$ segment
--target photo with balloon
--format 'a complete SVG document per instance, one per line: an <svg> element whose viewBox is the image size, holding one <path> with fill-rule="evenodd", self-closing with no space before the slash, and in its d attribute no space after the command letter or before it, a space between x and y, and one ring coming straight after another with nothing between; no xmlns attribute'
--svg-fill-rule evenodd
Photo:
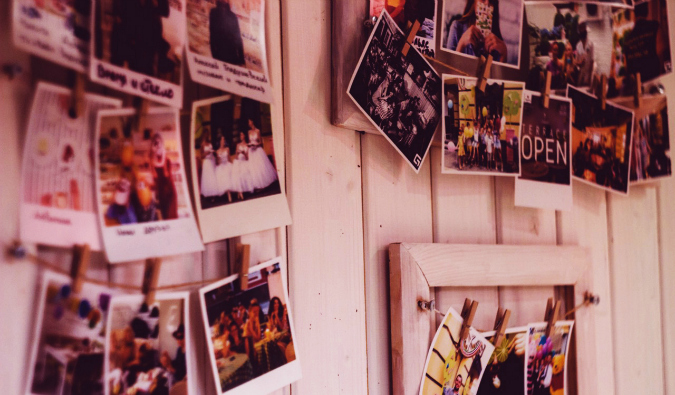
<svg viewBox="0 0 675 395"><path fill-rule="evenodd" d="M550 335L546 336L546 322L528 325L527 336L527 344L524 357L527 362L526 373L526 395L550 394L555 395L567 395L567 360L574 321L558 321L552 329Z"/></svg>

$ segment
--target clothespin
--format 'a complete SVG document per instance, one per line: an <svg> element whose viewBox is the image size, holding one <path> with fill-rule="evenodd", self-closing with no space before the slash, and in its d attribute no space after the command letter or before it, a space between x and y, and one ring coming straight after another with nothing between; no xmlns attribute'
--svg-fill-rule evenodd
<svg viewBox="0 0 675 395"><path fill-rule="evenodd" d="M403 56L407 56L407 55L417 33L421 25L419 20L416 20L412 25L410 29L406 38L406 42L405 42L401 52L402 52Z"/></svg>
<svg viewBox="0 0 675 395"><path fill-rule="evenodd" d="M636 109L642 107L642 96L643 92L642 85L641 75L639 72L635 74L635 82L634 103Z"/></svg>
<svg viewBox="0 0 675 395"><path fill-rule="evenodd" d="M248 276L250 261L250 245L246 244L237 244L236 248L237 256L237 261L236 268L239 275L240 286L240 290L244 290L248 289Z"/></svg>
<svg viewBox="0 0 675 395"><path fill-rule="evenodd" d="M161 264L161 258L148 258L145 262L144 276L143 278L142 291L145 296L145 303L149 306L154 303L156 290L158 281Z"/></svg>
<svg viewBox="0 0 675 395"><path fill-rule="evenodd" d="M500 307L497 313L494 326L495 333L492 340L493 345L498 346L501 342L503 337L510 318L511 313L509 309L504 310L504 309Z"/></svg>
<svg viewBox="0 0 675 395"><path fill-rule="evenodd" d="M134 99L134 106L137 110L135 121L135 130L140 131L140 120L148 114L149 104L148 100L136 97Z"/></svg>
<svg viewBox="0 0 675 395"><path fill-rule="evenodd" d="M490 54L486 60L484 56L480 58L477 76L478 76L478 80L475 86L482 92L484 92L487 84L487 81L490 77L491 67L493 60L492 54L491 56Z"/></svg>
<svg viewBox="0 0 675 395"><path fill-rule="evenodd" d="M599 98L600 96L601 104L601 109L604 111L606 108L606 102L607 82L607 76L603 74L601 78L600 93Z"/></svg>
<svg viewBox="0 0 675 395"><path fill-rule="evenodd" d="M560 302L556 301L553 305L553 298L548 298L545 316L545 320L547 323L545 334L548 338L551 332L557 321L559 313L560 307Z"/></svg>
<svg viewBox="0 0 675 395"><path fill-rule="evenodd" d="M74 293L78 293L82 290L82 286L84 282L84 276L89 266L90 248L88 244L78 245L73 246L73 254L71 266L72 289Z"/></svg>
<svg viewBox="0 0 675 395"><path fill-rule="evenodd" d="M543 107L545 108L549 108L550 95L551 87L552 74L549 70L546 73L546 79L544 88L542 92L543 103Z"/></svg>
<svg viewBox="0 0 675 395"><path fill-rule="evenodd" d="M461 315L463 319L462 325L460 333L459 342L461 343L469 333L469 329L472 324L477 308L478 302L467 298L465 300Z"/></svg>
<svg viewBox="0 0 675 395"><path fill-rule="evenodd" d="M69 78L71 81L72 92L69 105L68 113L71 119L75 119L82 115L84 111L84 96L85 92L86 76L82 73L71 71L69 73Z"/></svg>

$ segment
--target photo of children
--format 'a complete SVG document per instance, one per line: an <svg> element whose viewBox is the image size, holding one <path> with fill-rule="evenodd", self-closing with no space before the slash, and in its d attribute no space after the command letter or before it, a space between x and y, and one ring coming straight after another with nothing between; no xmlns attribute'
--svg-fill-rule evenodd
<svg viewBox="0 0 675 395"><path fill-rule="evenodd" d="M378 17L385 8L402 31L408 31L415 21L420 21L420 27L413 42L413 46L426 56L435 57L436 49L435 41L437 0L370 0L370 17Z"/></svg>
<svg viewBox="0 0 675 395"><path fill-rule="evenodd" d="M158 294L155 302L151 305L145 304L143 295L118 296L112 299L108 323L106 357L106 394L115 395L127 395L142 394L159 395L163 394L188 395L188 370L186 358L188 351L186 339L189 335L186 331L189 325L186 326L188 293L176 293L172 294Z"/></svg>
<svg viewBox="0 0 675 395"><path fill-rule="evenodd" d="M227 394L269 393L301 378L300 366L295 353L292 317L289 308L284 274L281 269L281 258L276 259L251 268L248 275L248 289L241 290L237 274L200 289L200 300L212 368L218 393Z"/></svg>
<svg viewBox="0 0 675 395"><path fill-rule="evenodd" d="M518 328L510 328L505 331L504 337L494 350L478 388L477 395L523 395L525 392L525 351L527 343L527 327L522 327ZM492 342L494 331L482 334L488 341Z"/></svg>
<svg viewBox="0 0 675 395"><path fill-rule="evenodd" d="M443 74L443 95L445 99L443 125L443 153L442 172L448 174L478 174L515 176L520 174L520 150L519 145L522 117L522 100L524 87L524 83L495 80L488 80L484 93L476 87L477 79Z"/></svg>
<svg viewBox="0 0 675 395"><path fill-rule="evenodd" d="M527 331L527 345L525 351L525 358L527 362L526 373L526 395L563 395L567 394L566 384L567 380L567 358L574 321L558 321L552 330L549 338L545 335L546 323L541 323L529 325Z"/></svg>
<svg viewBox="0 0 675 395"><path fill-rule="evenodd" d="M494 350L494 346L474 329L470 328L469 333L462 342L459 338L463 319L454 309L450 308L435 334L425 363L424 374L420 389L420 395L436 395L441 393L445 395L476 395L484 372Z"/></svg>
<svg viewBox="0 0 675 395"><path fill-rule="evenodd" d="M572 159L573 173L576 178L590 184L607 190L624 194L628 194L630 164L633 132L634 116L632 111L616 104L606 103L606 109L602 111L600 100L594 96L569 85L567 96L572 99L573 108L572 117L573 126L572 133L573 148Z"/></svg>
<svg viewBox="0 0 675 395"><path fill-rule="evenodd" d="M523 12L522 0L467 0L463 1L451 0L443 0L441 49L448 52L470 57L493 56L493 60L498 64L515 68L520 68L520 51L522 38Z"/></svg>
<svg viewBox="0 0 675 395"><path fill-rule="evenodd" d="M45 272L43 283L39 298L39 307L26 393L35 394L81 394L102 395L104 391L104 355L107 321L111 296L115 293L105 287L85 282L79 294L74 292L71 286L72 279L68 276L50 272Z"/></svg>

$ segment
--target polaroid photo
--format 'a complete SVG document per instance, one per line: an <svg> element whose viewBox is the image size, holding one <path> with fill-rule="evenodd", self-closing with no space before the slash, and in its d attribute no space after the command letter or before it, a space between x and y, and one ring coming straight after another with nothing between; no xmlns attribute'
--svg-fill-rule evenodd
<svg viewBox="0 0 675 395"><path fill-rule="evenodd" d="M525 351L527 344L528 327L516 327L505 330L503 339L495 348L491 356L481 380L479 390L480 395L520 395L525 394ZM488 341L492 342L496 331L481 333Z"/></svg>
<svg viewBox="0 0 675 395"><path fill-rule="evenodd" d="M476 88L477 78L443 74L443 95L445 102L443 106L444 115L442 120L443 138L443 147L442 174L460 174L506 176L519 176L521 171L520 138L523 119L523 105L524 83L489 79L484 92Z"/></svg>
<svg viewBox="0 0 675 395"><path fill-rule="evenodd" d="M378 130L397 150L414 170L418 173L427 154L440 117L441 88L440 77L429 63L415 48L411 48L406 56L401 53L406 39L404 34L387 12L383 10L364 50L350 82L347 92L358 107Z"/></svg>
<svg viewBox="0 0 675 395"><path fill-rule="evenodd" d="M186 7L185 0L158 0L139 2L124 0L93 0L93 16L91 24L93 35L90 46L91 56L89 74L92 81L117 90L177 108L182 108L183 87L183 52L185 43Z"/></svg>
<svg viewBox="0 0 675 395"><path fill-rule="evenodd" d="M188 312L189 292L177 293L158 293L153 304L149 305L145 303L143 294L115 296L111 300L107 324L105 354L105 395L140 394L165 394L188 395L189 374L188 357L191 351L188 346L189 332Z"/></svg>
<svg viewBox="0 0 675 395"><path fill-rule="evenodd" d="M633 0L577 0L573 2L581 5L600 6L608 6L620 8L624 8L633 7ZM563 3L563 1L559 0L524 0L525 5L534 4L544 4Z"/></svg>
<svg viewBox="0 0 675 395"><path fill-rule="evenodd" d="M241 291L237 275L231 276L200 289L199 293L205 333L208 347L209 358L217 393L230 395L268 393L284 387L301 378L301 368L299 358L296 354L294 345L295 335L288 297L285 268L280 257L250 268L248 276L248 289Z"/></svg>
<svg viewBox="0 0 675 395"><path fill-rule="evenodd" d="M370 0L369 13L370 17L378 17L381 13L383 9L387 11L398 26L403 32L407 32L416 21L420 21L420 27L412 44L422 54L431 57L435 57L436 53L436 42L437 0Z"/></svg>
<svg viewBox="0 0 675 395"><path fill-rule="evenodd" d="M495 64L517 69L520 69L520 58L524 13L522 0L468 0L464 1L450 0L441 0L443 4L442 11L442 21L441 50L450 53L465 57L476 58L492 55Z"/></svg>
<svg viewBox="0 0 675 395"><path fill-rule="evenodd" d="M486 338L471 327L469 333L462 342L459 338L463 319L454 309L450 308L438 329L431 344L425 364L424 373L420 388L419 395L435 395L440 393L476 395L483 375L495 348Z"/></svg>
<svg viewBox="0 0 675 395"><path fill-rule="evenodd" d="M526 392L527 395L535 395L541 393L559 394L563 395L567 394L567 359L574 321L557 321L548 339L545 334L547 324L544 322L527 325L527 344L525 348L525 356L526 366L524 371Z"/></svg>
<svg viewBox="0 0 675 395"><path fill-rule="evenodd" d="M572 105L571 99L550 95L548 109L543 106L543 98L540 93L526 90L524 95L523 116L523 124L521 136L521 175L515 181L515 206L567 211L571 211L573 206L572 175L572 123L571 119Z"/></svg>
<svg viewBox="0 0 675 395"><path fill-rule="evenodd" d="M567 95L572 101L572 165L574 178L583 182L613 192L625 195L628 194L633 133L634 113L630 109L611 102L606 102L606 109L602 111L600 99L582 90L569 86Z"/></svg>
<svg viewBox="0 0 675 395"><path fill-rule="evenodd" d="M265 25L265 0L188 0L187 5L187 55L192 81L267 103L273 103L273 95L267 63Z"/></svg>
<svg viewBox="0 0 675 395"><path fill-rule="evenodd" d="M13 0L12 15L13 40L17 47L32 54L46 59L81 73L86 73L89 67L90 47L91 34L90 29L91 5L89 1L55 1L33 0Z"/></svg>
<svg viewBox="0 0 675 395"><path fill-rule="evenodd" d="M44 394L73 393L76 388L91 395L102 395L104 388L104 357L107 322L111 298L116 292L106 287L86 282L79 293L74 293L71 287L72 279L68 276L52 272L46 271L43 277L39 300L26 392L28 394Z"/></svg>
<svg viewBox="0 0 675 395"><path fill-rule="evenodd" d="M162 107L151 107L146 115L138 117L136 109L105 110L99 112L96 129L96 191L100 225L107 257L111 263L137 260L200 251L204 250L195 221L189 196L182 155L179 117L177 109Z"/></svg>
<svg viewBox="0 0 675 395"><path fill-rule="evenodd" d="M89 244L92 250L101 250L101 237L98 224L94 182L94 129L98 110L118 108L122 105L121 101L87 93L84 97L84 114L74 119L69 115L72 90L40 81L37 87L31 109L24 148L20 205L20 234L23 241L70 248L74 244Z"/></svg>
<svg viewBox="0 0 675 395"><path fill-rule="evenodd" d="M232 94L224 96L193 102L190 147L192 166L192 176L196 210L203 239L205 243L291 224L290 212L277 168L274 134L274 125L269 104ZM282 149L284 144L275 144Z"/></svg>
<svg viewBox="0 0 675 395"><path fill-rule="evenodd" d="M648 0L634 5L634 9L621 9L612 15L613 40L612 45L612 75L615 79L614 87L615 93L608 93L609 97L620 95L630 95L634 87L634 75L640 72L642 83L647 82L672 72L672 65L667 4L667 0Z"/></svg>

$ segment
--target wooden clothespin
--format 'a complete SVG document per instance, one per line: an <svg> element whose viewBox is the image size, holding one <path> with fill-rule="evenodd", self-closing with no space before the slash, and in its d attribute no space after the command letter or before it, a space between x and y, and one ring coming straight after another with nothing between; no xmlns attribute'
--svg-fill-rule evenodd
<svg viewBox="0 0 675 395"><path fill-rule="evenodd" d="M156 290L158 281L161 264L161 258L148 258L145 262L144 276L143 278L142 291L145 296L145 303L149 306L154 303Z"/></svg>
<svg viewBox="0 0 675 395"><path fill-rule="evenodd" d="M635 82L634 103L636 109L642 107L642 96L643 92L642 85L641 75L639 72L635 74Z"/></svg>
<svg viewBox="0 0 675 395"><path fill-rule="evenodd" d="M71 266L72 289L74 293L79 293L82 289L85 274L88 268L90 259L90 248L88 244L78 245L73 246L73 254Z"/></svg>
<svg viewBox="0 0 675 395"><path fill-rule="evenodd" d="M478 70L477 74L478 80L476 83L476 87L482 92L484 92L487 85L487 81L490 77L491 70L491 66L493 61L492 55L489 55L487 59L483 56L480 58Z"/></svg>
<svg viewBox="0 0 675 395"><path fill-rule="evenodd" d="M504 309L500 307L497 313L494 326L495 333L492 340L492 345L498 346L501 342L504 336L505 330L508 325L511 313L508 309L504 310Z"/></svg>
<svg viewBox="0 0 675 395"><path fill-rule="evenodd" d="M236 270L239 275L240 286L240 290L244 290L248 289L248 276L250 261L250 245L246 244L237 244L236 248L237 256Z"/></svg>
<svg viewBox="0 0 675 395"><path fill-rule="evenodd" d="M85 74L76 72L71 70L69 73L70 84L72 88L72 91L69 105L68 114L70 118L75 119L84 113L84 98L85 92L86 78Z"/></svg>
<svg viewBox="0 0 675 395"><path fill-rule="evenodd" d="M545 316L545 320L547 323L545 334L548 338L557 321L559 313L560 307L560 302L556 301L554 305L553 298L548 298Z"/></svg>
<svg viewBox="0 0 675 395"><path fill-rule="evenodd" d="M135 96L134 101L134 105L133 105L136 109L137 113L136 114L135 122L134 126L135 130L140 131L140 125L141 119L145 117L148 113L149 107L149 102L147 99L143 99Z"/></svg>
<svg viewBox="0 0 675 395"><path fill-rule="evenodd" d="M546 73L546 79L543 91L542 90L543 106L545 108L549 108L549 106L551 87L552 74L549 70Z"/></svg>
<svg viewBox="0 0 675 395"><path fill-rule="evenodd" d="M459 340L460 343L465 339L468 334L478 306L478 302L467 298L465 300L461 315L463 319Z"/></svg>
<svg viewBox="0 0 675 395"><path fill-rule="evenodd" d="M608 84L607 80L607 76L603 74L601 78L600 91L600 95L599 95L601 102L601 109L604 111L606 108L606 104L607 84Z"/></svg>
<svg viewBox="0 0 675 395"><path fill-rule="evenodd" d="M412 25L407 35L406 40L403 47L401 52L403 56L407 56L408 53L410 48L413 43L414 39L416 36L421 24L419 20L416 20Z"/></svg>

